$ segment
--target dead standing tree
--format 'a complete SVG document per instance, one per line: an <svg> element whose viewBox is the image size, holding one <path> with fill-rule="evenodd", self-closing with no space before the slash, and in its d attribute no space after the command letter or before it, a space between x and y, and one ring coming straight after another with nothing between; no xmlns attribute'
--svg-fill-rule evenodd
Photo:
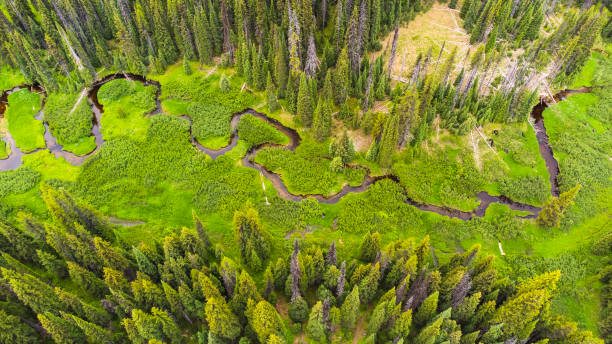
<svg viewBox="0 0 612 344"><path fill-rule="evenodd" d="M396 28L395 28L393 41L391 51L391 53L387 70L387 79L390 79L392 67L395 59L395 57L397 50L397 43L399 31L399 24L396 24Z"/></svg>

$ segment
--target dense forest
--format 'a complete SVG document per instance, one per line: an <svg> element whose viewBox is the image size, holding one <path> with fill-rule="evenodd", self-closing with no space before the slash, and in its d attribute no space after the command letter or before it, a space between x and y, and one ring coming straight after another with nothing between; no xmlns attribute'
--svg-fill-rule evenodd
<svg viewBox="0 0 612 344"><path fill-rule="evenodd" d="M612 116L612 10L608 1L523 0L0 0L0 343L407 343L425 344L612 343Z"/></svg>

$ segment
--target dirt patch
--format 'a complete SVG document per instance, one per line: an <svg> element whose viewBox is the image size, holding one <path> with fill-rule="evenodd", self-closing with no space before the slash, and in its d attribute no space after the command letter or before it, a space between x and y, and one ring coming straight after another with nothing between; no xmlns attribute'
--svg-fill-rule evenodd
<svg viewBox="0 0 612 344"><path fill-rule="evenodd" d="M284 318L288 318L288 313L289 305L285 297L279 294L278 299L276 305L276 309L279 314Z"/></svg>
<svg viewBox="0 0 612 344"><path fill-rule="evenodd" d="M365 337L366 331L366 325L365 320L367 316L371 311L373 307L371 304L368 309L358 321L354 331L353 344L357 344L361 339Z"/></svg>

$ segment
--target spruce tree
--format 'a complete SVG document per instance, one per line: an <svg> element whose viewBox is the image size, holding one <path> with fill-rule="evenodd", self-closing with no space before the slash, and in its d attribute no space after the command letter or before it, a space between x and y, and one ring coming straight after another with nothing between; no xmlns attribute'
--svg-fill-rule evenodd
<svg viewBox="0 0 612 344"><path fill-rule="evenodd" d="M324 322L323 315L323 307L321 302L319 300L313 307L310 313L309 318L307 325L306 332L310 338L314 339L318 342L323 342L325 339L325 334L326 326Z"/></svg>
<svg viewBox="0 0 612 344"><path fill-rule="evenodd" d="M317 141L322 142L326 140L330 136L332 123L331 116L331 110L328 102L324 101L322 97L318 100L318 104L314 114L313 126L315 137Z"/></svg>
<svg viewBox="0 0 612 344"><path fill-rule="evenodd" d="M379 148L378 159L379 164L384 167L390 167L392 162L392 157L397 143L398 137L398 116L393 114L390 116L388 116L383 130Z"/></svg>
<svg viewBox="0 0 612 344"><path fill-rule="evenodd" d="M334 74L333 82L334 86L334 101L337 106L341 105L346 101L348 93L348 89L347 88L349 80L349 64L348 55L346 47L340 53Z"/></svg>
<svg viewBox="0 0 612 344"><path fill-rule="evenodd" d="M307 82L306 76L302 73L300 77L299 87L297 99L297 112L298 120L299 124L303 126L308 127L312 124L313 112L313 102L311 94L310 89Z"/></svg>
<svg viewBox="0 0 612 344"><path fill-rule="evenodd" d="M342 324L345 329L350 330L354 328L356 321L359 315L359 309L360 301L359 288L356 286L354 286L350 294L346 298L344 302L341 307Z"/></svg>
<svg viewBox="0 0 612 344"><path fill-rule="evenodd" d="M269 71L267 75L266 86L266 95L268 108L270 112L274 112L278 110L279 106L276 93L276 89L273 83L270 72Z"/></svg>
<svg viewBox="0 0 612 344"><path fill-rule="evenodd" d="M574 199L578 193L582 185L578 184L578 185L557 197L549 199L543 206L541 211L540 211L536 220L539 226L552 227L559 227L565 211L568 207L574 204Z"/></svg>

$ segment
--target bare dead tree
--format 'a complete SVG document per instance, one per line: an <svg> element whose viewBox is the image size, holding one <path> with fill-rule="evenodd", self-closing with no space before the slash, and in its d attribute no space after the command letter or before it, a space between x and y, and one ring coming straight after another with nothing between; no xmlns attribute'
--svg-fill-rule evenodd
<svg viewBox="0 0 612 344"><path fill-rule="evenodd" d="M406 283L405 279L402 283L396 290L395 297L396 295L396 305L400 304L405 299L407 286Z"/></svg>
<svg viewBox="0 0 612 344"><path fill-rule="evenodd" d="M337 281L337 293L336 293L338 297L342 295L344 291L344 288L346 280L346 261L343 261L341 265L340 274Z"/></svg>
<svg viewBox="0 0 612 344"><path fill-rule="evenodd" d="M309 43L307 53L307 58L305 63L304 70L307 75L311 77L316 75L318 69L320 65L320 62L317 56L315 42L313 33L311 32L309 39Z"/></svg>
<svg viewBox="0 0 612 344"><path fill-rule="evenodd" d="M387 79L390 79L392 67L394 62L397 49L397 43L399 31L399 24L396 24L396 28L395 28L393 41L391 51L391 53L387 70Z"/></svg>
<svg viewBox="0 0 612 344"><path fill-rule="evenodd" d="M298 260L299 248L297 238L294 242L294 250L291 259L290 268L292 283L291 289L292 293L291 300L292 302L299 298L301 294L300 293L299 284L301 272Z"/></svg>
<svg viewBox="0 0 612 344"><path fill-rule="evenodd" d="M360 6L359 14L358 31L357 50L360 61L361 59L362 50L364 43L364 33L367 26L368 13L367 12L366 1L362 0Z"/></svg>
<svg viewBox="0 0 612 344"><path fill-rule="evenodd" d="M230 38L230 25L228 13L228 8L227 4L225 0L221 1L222 26L223 25L222 29L223 33L223 50L225 53L229 53L230 58L233 62L234 56L234 49L231 43Z"/></svg>
<svg viewBox="0 0 612 344"><path fill-rule="evenodd" d="M365 97L363 108L364 111L367 111L369 107L369 103L371 92L372 78L373 60L370 61L370 62L367 80L366 84Z"/></svg>
<svg viewBox="0 0 612 344"><path fill-rule="evenodd" d="M326 20L327 0L322 0L321 7L321 18L322 28L325 28Z"/></svg>
<svg viewBox="0 0 612 344"><path fill-rule="evenodd" d="M451 299L451 303L452 307L457 307L463 300L467 295L471 289L472 283L470 277L470 272L466 272L461 279L453 291Z"/></svg>
<svg viewBox="0 0 612 344"><path fill-rule="evenodd" d="M436 62L434 70L434 75L437 71L438 65L445 47L445 41L444 41L440 51L437 59Z"/></svg>
<svg viewBox="0 0 612 344"><path fill-rule="evenodd" d="M336 265L337 263L337 255L335 241L332 241L332 243L326 255L325 262L329 265Z"/></svg>
<svg viewBox="0 0 612 344"><path fill-rule="evenodd" d="M432 52L432 48L430 47L426 56L424 60L423 65L421 69L419 78L425 78L427 71L431 58Z"/></svg>

